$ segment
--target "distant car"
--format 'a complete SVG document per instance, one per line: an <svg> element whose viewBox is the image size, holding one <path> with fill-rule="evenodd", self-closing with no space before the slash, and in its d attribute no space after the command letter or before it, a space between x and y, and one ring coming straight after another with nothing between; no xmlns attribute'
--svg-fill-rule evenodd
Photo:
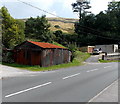
<svg viewBox="0 0 120 104"><path fill-rule="evenodd" d="M102 53L102 52L101 48L97 49L99 48L95 48L93 51L93 54L98 54Z"/></svg>

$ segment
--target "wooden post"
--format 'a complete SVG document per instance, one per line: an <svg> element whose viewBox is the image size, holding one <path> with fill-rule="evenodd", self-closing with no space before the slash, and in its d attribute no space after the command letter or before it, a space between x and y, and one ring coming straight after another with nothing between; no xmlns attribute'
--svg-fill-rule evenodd
<svg viewBox="0 0 120 104"><path fill-rule="evenodd" d="M102 59L103 61L105 56L103 55L102 55Z"/></svg>

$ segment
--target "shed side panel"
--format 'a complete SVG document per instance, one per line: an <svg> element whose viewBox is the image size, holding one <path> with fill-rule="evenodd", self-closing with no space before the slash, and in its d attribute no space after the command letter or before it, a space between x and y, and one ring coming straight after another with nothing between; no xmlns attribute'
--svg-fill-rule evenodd
<svg viewBox="0 0 120 104"><path fill-rule="evenodd" d="M31 65L41 65L41 52L39 51L32 51L31 54Z"/></svg>

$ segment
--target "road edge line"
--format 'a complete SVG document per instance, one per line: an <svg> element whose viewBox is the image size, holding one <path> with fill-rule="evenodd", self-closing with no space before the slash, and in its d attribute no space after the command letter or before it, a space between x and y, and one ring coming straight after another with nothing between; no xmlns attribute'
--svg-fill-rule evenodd
<svg viewBox="0 0 120 104"><path fill-rule="evenodd" d="M119 79L116 80L111 84L104 89L99 93L87 102L89 103L92 102L92 101L103 93L113 85L114 85L114 82L115 84L118 80Z"/></svg>

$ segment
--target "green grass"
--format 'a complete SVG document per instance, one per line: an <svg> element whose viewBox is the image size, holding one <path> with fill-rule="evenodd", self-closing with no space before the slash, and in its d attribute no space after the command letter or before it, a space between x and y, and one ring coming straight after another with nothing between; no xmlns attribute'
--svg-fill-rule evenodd
<svg viewBox="0 0 120 104"><path fill-rule="evenodd" d="M58 43L53 41L52 44L59 46L66 48L68 48Z"/></svg>
<svg viewBox="0 0 120 104"><path fill-rule="evenodd" d="M115 62L120 62L120 60L105 60L99 59L99 62L104 63Z"/></svg>
<svg viewBox="0 0 120 104"><path fill-rule="evenodd" d="M31 41L40 42L40 40L39 39L27 38L24 40Z"/></svg>
<svg viewBox="0 0 120 104"><path fill-rule="evenodd" d="M86 59L90 57L90 54L89 53L85 53L78 51L77 50L74 54L75 56L73 62L73 63L76 62L81 63L86 60Z"/></svg>
<svg viewBox="0 0 120 104"><path fill-rule="evenodd" d="M90 58L90 54L86 53L83 53L79 51L76 51L75 53L75 57L73 61L73 62L63 64L55 65L48 67L40 67L39 65L35 66L21 65L17 64L13 63L15 64L1 63L4 65L5 65L18 68L25 70L36 71L46 71L55 70L63 68L73 67L76 66L83 65L83 61L87 59L89 56Z"/></svg>

